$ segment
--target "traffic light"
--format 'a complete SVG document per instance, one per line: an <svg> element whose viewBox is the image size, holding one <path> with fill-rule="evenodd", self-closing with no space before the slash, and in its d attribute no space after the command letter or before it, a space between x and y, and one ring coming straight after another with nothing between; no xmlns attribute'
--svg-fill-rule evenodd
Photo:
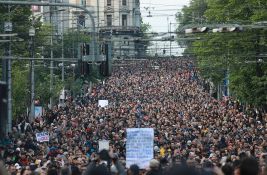
<svg viewBox="0 0 267 175"><path fill-rule="evenodd" d="M166 54L166 50L164 48L163 53L164 54Z"/></svg>
<svg viewBox="0 0 267 175"><path fill-rule="evenodd" d="M221 33L234 32L240 32L244 29L241 27L219 27L221 28L216 28L212 30L213 33L217 33L217 32Z"/></svg>
<svg viewBox="0 0 267 175"><path fill-rule="evenodd" d="M100 73L104 76L110 76L111 74L111 63L112 65L111 58L111 45L109 42L108 44L104 44L102 45L104 50L103 51L106 57L106 60L101 63L100 68Z"/></svg>
<svg viewBox="0 0 267 175"><path fill-rule="evenodd" d="M239 32L243 31L243 28L239 26L229 26L231 27L223 26L225 27L221 27L212 29L212 32L215 33L219 32L220 33L235 32ZM195 27L193 28L185 29L185 33L187 34L196 33L205 33L210 31L210 28L208 27Z"/></svg>
<svg viewBox="0 0 267 175"><path fill-rule="evenodd" d="M193 28L185 29L185 33L187 34L192 33L205 33L209 31L209 28L207 27L201 27L199 28L195 27Z"/></svg>
<svg viewBox="0 0 267 175"><path fill-rule="evenodd" d="M0 135L6 132L5 131L5 130L7 122L7 86L5 82L1 82L0 80Z"/></svg>

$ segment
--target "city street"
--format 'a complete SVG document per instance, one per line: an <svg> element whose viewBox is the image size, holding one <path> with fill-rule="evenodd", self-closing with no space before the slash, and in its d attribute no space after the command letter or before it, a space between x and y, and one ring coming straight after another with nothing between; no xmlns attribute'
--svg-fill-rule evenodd
<svg viewBox="0 0 267 175"><path fill-rule="evenodd" d="M267 175L267 69L266 58L267 14L263 12L267 7L267 3L263 0L243 2L239 1L177 0L167 0L163 2L155 0L81 0L13 1L0 1L0 46L1 59L0 69L0 175L145 175L201 175L205 174L228 175Z"/></svg>

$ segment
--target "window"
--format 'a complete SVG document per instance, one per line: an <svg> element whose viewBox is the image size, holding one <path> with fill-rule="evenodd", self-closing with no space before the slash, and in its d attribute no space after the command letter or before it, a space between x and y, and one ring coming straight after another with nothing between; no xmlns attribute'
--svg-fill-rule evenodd
<svg viewBox="0 0 267 175"><path fill-rule="evenodd" d="M86 44L86 55L90 55L90 45L88 44Z"/></svg>
<svg viewBox="0 0 267 175"><path fill-rule="evenodd" d="M107 26L112 26L112 15L107 15Z"/></svg>
<svg viewBox="0 0 267 175"><path fill-rule="evenodd" d="M78 19L78 25L81 27L85 27L85 16L81 14L80 16L79 14L77 21Z"/></svg>
<svg viewBox="0 0 267 175"><path fill-rule="evenodd" d="M81 3L79 3L83 6L86 6L86 0L81 0Z"/></svg>
<svg viewBox="0 0 267 175"><path fill-rule="evenodd" d="M127 26L127 15L123 14L125 15L122 15L122 26Z"/></svg>
<svg viewBox="0 0 267 175"><path fill-rule="evenodd" d="M130 39L128 37L124 37L124 45L129 45L129 43L128 39Z"/></svg>
<svg viewBox="0 0 267 175"><path fill-rule="evenodd" d="M90 45L85 43L83 43L82 48L83 55L90 55Z"/></svg>
<svg viewBox="0 0 267 175"><path fill-rule="evenodd" d="M107 0L107 6L111 6L111 0Z"/></svg>
<svg viewBox="0 0 267 175"><path fill-rule="evenodd" d="M127 5L127 1L126 3L127 0L122 0L122 5L125 6Z"/></svg>

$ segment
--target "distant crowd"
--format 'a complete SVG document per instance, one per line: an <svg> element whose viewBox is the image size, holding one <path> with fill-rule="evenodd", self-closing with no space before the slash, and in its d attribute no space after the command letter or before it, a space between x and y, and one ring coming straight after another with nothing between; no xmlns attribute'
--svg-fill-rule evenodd
<svg viewBox="0 0 267 175"><path fill-rule="evenodd" d="M65 108L55 107L31 123L27 119L20 117L16 119L11 133L6 137L1 139L0 146L0 175L8 173L14 175L46 174L51 175L61 174L66 175L137 175L141 174L154 175L196 175L200 174L235 175L250 175L267 174L266 168L267 158L267 125L266 120L267 114L257 109L242 105L235 99L228 97L218 100L212 97L204 86L205 82L200 76L192 61L188 59L164 59L160 60L148 60L127 62L119 61L111 76L104 81L94 86L82 97L68 97ZM126 156L126 128L153 128L155 133L154 142L154 156L146 170L141 169L136 165L126 168L125 164ZM49 142L37 142L35 134L43 131L48 132L50 137ZM98 151L98 141L103 139L111 141L109 150ZM102 108L98 106L98 100L109 100L109 107Z"/></svg>

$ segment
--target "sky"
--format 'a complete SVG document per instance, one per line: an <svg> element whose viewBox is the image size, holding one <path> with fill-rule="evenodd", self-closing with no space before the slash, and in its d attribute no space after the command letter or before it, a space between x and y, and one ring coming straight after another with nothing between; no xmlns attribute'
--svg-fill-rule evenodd
<svg viewBox="0 0 267 175"><path fill-rule="evenodd" d="M176 23L175 16L175 15L184 5L188 5L190 0L140 0L141 6L141 10L143 21L150 24L152 27L152 31L159 32L168 32L168 24L172 23ZM149 10L152 17L148 17L149 13ZM176 27L174 25L176 24L172 24L172 28Z"/></svg>
<svg viewBox="0 0 267 175"><path fill-rule="evenodd" d="M141 5L140 10L141 10L142 18L145 23L149 23L151 26L151 31L149 32L168 32L169 30L174 31L175 31L176 26L175 14L185 6L189 4L190 0L140 0ZM182 55L184 49L179 47L176 42L162 41L152 41L153 45L148 48L148 54L153 55L157 54L157 55L161 56L176 55ZM163 50L165 50L165 54L163 54Z"/></svg>

